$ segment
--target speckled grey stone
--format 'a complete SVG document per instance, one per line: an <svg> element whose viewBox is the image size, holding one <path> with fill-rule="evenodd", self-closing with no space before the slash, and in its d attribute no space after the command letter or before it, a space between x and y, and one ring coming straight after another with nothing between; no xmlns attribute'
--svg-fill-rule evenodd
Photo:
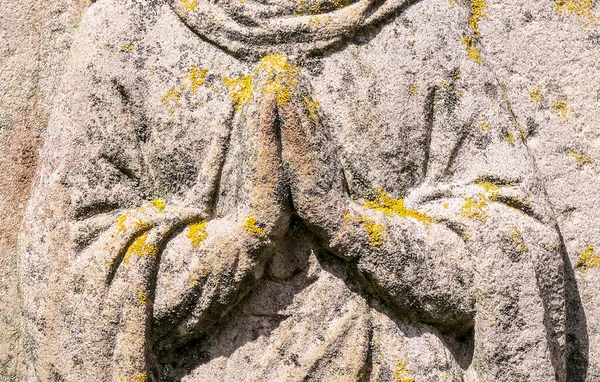
<svg viewBox="0 0 600 382"><path fill-rule="evenodd" d="M50 56L42 79L30 92L40 99L48 120L18 127L14 114L35 115L26 92L7 91L0 116L3 139L32 158L13 168L0 197L16 187L12 219L1 220L10 240L2 244L2 273L14 277L3 283L7 334L7 356L0 356L7 378L31 381L480 381L594 381L599 377L595 284L600 258L596 249L599 225L595 155L597 90L593 86L597 6L582 0L540 3L436 0L408 1L237 1L214 3L200 0L144 1L99 0L85 5L80 22L30 46L70 45ZM23 13L32 24L57 20L58 14ZM12 69L2 78L31 80L36 75ZM44 137L39 156L27 138L33 133ZM564 184L573 176L578 186L571 191ZM83 5L65 4L75 14Z"/></svg>

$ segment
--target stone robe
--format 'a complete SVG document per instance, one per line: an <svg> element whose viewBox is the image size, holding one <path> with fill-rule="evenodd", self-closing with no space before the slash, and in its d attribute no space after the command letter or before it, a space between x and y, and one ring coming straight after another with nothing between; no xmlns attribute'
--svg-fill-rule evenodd
<svg viewBox="0 0 600 382"><path fill-rule="evenodd" d="M330 381L389 380L564 381L564 308L560 241L545 193L520 129L468 22L470 12L445 0L387 3L353 3L339 10L303 16L303 23L286 25L287 17L260 13L262 3L230 3L222 15L193 2L101 0L90 5L82 21L48 131L21 238L21 283L25 321L29 380L75 380ZM243 18L245 14L285 18L280 29L243 28L261 23Z"/></svg>

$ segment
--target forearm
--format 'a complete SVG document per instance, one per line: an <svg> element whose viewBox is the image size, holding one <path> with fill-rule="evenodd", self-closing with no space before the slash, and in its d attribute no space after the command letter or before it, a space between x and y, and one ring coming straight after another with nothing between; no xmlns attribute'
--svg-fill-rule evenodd
<svg viewBox="0 0 600 382"><path fill-rule="evenodd" d="M213 324L236 304L256 283L262 277L263 267L270 257L277 236L253 217L243 218L223 218L191 225L170 241L163 255L157 280L153 327L154 337L158 339L156 349L161 353L198 336Z"/></svg>

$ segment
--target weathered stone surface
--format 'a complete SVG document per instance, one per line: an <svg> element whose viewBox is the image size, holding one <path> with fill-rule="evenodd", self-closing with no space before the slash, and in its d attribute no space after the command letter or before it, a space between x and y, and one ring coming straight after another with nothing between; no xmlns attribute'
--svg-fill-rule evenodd
<svg viewBox="0 0 600 382"><path fill-rule="evenodd" d="M2 154L1 160L21 159L2 181L3 210L11 211L0 227L8 238L2 242L3 314L8 347L0 358L8 380L214 380L543 381L595 381L599 376L595 285L600 261L594 247L600 228L594 148L598 91L582 71L595 63L597 23L591 1L456 3L452 0L325 2L278 2L130 1L104 0L88 4L66 59L63 48L46 55L35 52L57 44L70 45L70 26L45 39L33 36L22 54L44 70L8 70L3 78L38 82L19 91L12 85L3 97L4 137L15 149ZM58 22L60 14L42 15L15 7L13 12L34 25ZM32 189L28 186L38 158L29 136L43 134L44 144ZM11 54L4 68L27 60ZM522 50L523 41L549 45ZM563 185L570 179L579 186L571 191ZM589 45L563 50L578 41ZM78 6L70 5L68 15L77 14ZM30 123L15 123L17 113ZM19 289L14 274L19 259Z"/></svg>

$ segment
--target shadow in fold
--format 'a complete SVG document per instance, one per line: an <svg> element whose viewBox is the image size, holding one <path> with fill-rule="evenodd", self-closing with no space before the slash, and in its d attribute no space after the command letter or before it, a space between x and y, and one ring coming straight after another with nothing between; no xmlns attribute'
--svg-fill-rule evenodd
<svg viewBox="0 0 600 382"><path fill-rule="evenodd" d="M576 280L575 273L567 252L562 235L560 235L561 243L561 251L564 263L566 312L566 340L567 362L566 369L568 382L585 382L587 374L589 361L589 338L587 330L587 322Z"/></svg>

